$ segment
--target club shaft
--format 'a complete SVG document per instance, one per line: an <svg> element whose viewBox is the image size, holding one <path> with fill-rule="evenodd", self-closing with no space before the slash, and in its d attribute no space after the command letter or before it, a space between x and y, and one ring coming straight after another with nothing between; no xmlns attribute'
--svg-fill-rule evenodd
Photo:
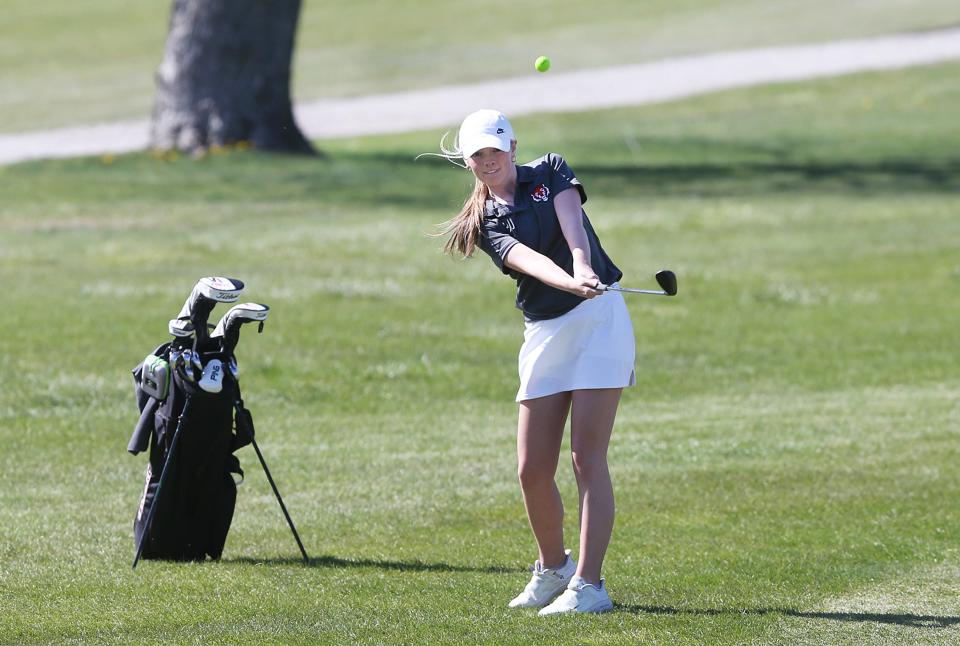
<svg viewBox="0 0 960 646"><path fill-rule="evenodd" d="M598 287L603 291L617 291L621 292L645 294L658 295L668 295L665 291L649 290L608 286Z"/></svg>

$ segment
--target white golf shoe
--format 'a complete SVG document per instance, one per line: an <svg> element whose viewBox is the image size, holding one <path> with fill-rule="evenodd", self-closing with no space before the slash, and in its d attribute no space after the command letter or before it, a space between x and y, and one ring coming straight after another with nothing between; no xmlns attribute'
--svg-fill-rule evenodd
<svg viewBox="0 0 960 646"><path fill-rule="evenodd" d="M531 570L533 574L523 591L508 604L510 608L524 607L529 608L542 608L552 601L566 589L576 571L576 564L570 556L569 550L567 550L564 564L557 568L549 569L542 568L540 561L536 561Z"/></svg>
<svg viewBox="0 0 960 646"><path fill-rule="evenodd" d="M575 612L582 613L601 613L613 609L613 604L607 592L603 578L599 585L589 584L579 577L575 575L566 590L549 605L541 609L538 614L542 616L561 613Z"/></svg>

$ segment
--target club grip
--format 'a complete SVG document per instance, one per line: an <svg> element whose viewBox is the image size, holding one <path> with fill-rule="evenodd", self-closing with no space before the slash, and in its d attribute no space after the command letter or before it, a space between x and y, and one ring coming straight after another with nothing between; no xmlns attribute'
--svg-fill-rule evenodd
<svg viewBox="0 0 960 646"><path fill-rule="evenodd" d="M153 397L150 397L142 410L140 417L129 441L127 449L131 454L136 455L148 448L150 436L154 429L154 415L159 401Z"/></svg>

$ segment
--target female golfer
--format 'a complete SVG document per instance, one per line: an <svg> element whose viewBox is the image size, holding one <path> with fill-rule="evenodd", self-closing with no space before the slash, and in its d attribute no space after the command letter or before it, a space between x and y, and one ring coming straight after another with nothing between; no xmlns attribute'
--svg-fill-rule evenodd
<svg viewBox="0 0 960 646"><path fill-rule="evenodd" d="M461 158L477 180L460 213L443 227L449 237L444 250L470 256L478 246L490 256L497 268L517 281L516 305L525 318L524 342L519 354L518 472L525 508L539 551L530 582L508 606L541 608L540 615L568 612L603 612L613 607L600 572L614 523L614 499L606 455L622 388L635 384L634 367L635 346L630 318L621 294L597 290L598 284L614 285L623 275L605 253L581 205L587 200L585 191L562 157L552 153L521 166L515 165L516 139L507 117L495 110L480 110L465 117L452 151L441 145L442 155L452 160ZM570 557L563 536L563 506L555 478L567 414L571 416L572 463L579 491L580 522L579 565Z"/></svg>

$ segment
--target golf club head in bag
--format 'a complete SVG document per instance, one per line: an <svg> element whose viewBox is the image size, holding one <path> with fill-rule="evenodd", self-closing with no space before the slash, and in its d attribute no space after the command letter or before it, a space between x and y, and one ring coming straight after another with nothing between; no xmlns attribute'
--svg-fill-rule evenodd
<svg viewBox="0 0 960 646"><path fill-rule="evenodd" d="M191 293L184 303L176 319L171 321L168 327L170 332L176 337L181 338L188 337L192 331L195 336L194 349L200 349L209 338L209 332L207 326L207 320L212 310L217 303L232 303L237 300L244 288L244 283L240 280L223 277L206 277L200 279L195 285ZM174 322L187 322L189 326L183 324Z"/></svg>
<svg viewBox="0 0 960 646"><path fill-rule="evenodd" d="M233 307L221 318L212 334L211 339L220 339L222 353L224 357L231 357L239 339L240 328L244 323L259 322L259 332L262 332L264 322L269 314L269 307L263 304L255 303L244 303Z"/></svg>

